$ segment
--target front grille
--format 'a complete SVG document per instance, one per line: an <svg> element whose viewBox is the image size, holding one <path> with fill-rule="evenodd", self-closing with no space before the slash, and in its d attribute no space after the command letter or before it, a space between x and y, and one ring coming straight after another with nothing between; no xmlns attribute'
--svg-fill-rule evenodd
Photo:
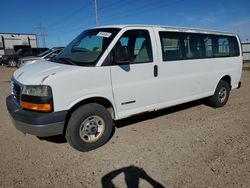
<svg viewBox="0 0 250 188"><path fill-rule="evenodd" d="M13 82L11 88L12 86L12 93L11 93L14 97L16 100L16 102L20 103L18 102L20 102L20 98L21 88L16 82Z"/></svg>

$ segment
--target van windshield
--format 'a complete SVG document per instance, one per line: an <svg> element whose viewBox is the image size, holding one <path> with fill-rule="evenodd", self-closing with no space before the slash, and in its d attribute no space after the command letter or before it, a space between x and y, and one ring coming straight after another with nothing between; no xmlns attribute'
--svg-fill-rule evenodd
<svg viewBox="0 0 250 188"><path fill-rule="evenodd" d="M119 31L121 29L113 28L97 28L99 29L95 29L87 30L83 32L77 37L57 56L56 57L53 61L60 63L69 64L80 66L95 66L95 65L103 53L114 38Z"/></svg>

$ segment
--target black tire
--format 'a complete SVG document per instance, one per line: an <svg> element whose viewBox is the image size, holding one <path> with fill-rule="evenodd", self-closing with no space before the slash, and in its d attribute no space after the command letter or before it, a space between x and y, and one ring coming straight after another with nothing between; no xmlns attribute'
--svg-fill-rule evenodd
<svg viewBox="0 0 250 188"><path fill-rule="evenodd" d="M16 67L19 68L20 68L20 63L18 61Z"/></svg>
<svg viewBox="0 0 250 188"><path fill-rule="evenodd" d="M10 59L7 61L7 65L10 67L16 67L17 65L17 61L14 59Z"/></svg>
<svg viewBox="0 0 250 188"><path fill-rule="evenodd" d="M113 128L114 128L112 119L110 113L106 109L106 108L101 105L95 103L91 103L80 107L73 112L69 120L65 136L68 143L74 148L80 151L84 152L92 150L97 148L103 145L108 141L112 134Z"/></svg>
<svg viewBox="0 0 250 188"><path fill-rule="evenodd" d="M230 93L230 88L228 82L224 81L225 80L220 80L220 81L217 86L215 91L214 95L209 98L209 103L214 107L222 107L227 103Z"/></svg>

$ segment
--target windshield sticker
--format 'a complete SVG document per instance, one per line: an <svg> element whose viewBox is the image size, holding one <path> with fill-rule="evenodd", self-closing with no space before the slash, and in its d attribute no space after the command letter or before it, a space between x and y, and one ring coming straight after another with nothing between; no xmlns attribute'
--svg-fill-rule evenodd
<svg viewBox="0 0 250 188"><path fill-rule="evenodd" d="M100 32L96 35L98 36L108 38L110 37L112 33L106 32Z"/></svg>

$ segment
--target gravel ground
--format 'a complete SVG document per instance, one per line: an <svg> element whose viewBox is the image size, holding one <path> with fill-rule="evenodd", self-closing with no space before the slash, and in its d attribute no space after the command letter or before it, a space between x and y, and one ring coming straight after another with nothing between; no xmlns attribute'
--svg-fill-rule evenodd
<svg viewBox="0 0 250 188"><path fill-rule="evenodd" d="M116 122L117 126L116 132L108 143L102 147L90 152L82 153L75 150L66 143L62 137L55 137L45 140L41 140L34 136L23 134L15 129L11 122L6 109L5 100L9 93L9 81L15 69L0 67L0 160L0 187L91 187L95 188L102 187L207 187L250 187L250 93L250 64L245 64L242 79L242 89L232 91L227 105L219 109L214 109L205 105L203 101L198 101L156 112L142 115Z"/></svg>

